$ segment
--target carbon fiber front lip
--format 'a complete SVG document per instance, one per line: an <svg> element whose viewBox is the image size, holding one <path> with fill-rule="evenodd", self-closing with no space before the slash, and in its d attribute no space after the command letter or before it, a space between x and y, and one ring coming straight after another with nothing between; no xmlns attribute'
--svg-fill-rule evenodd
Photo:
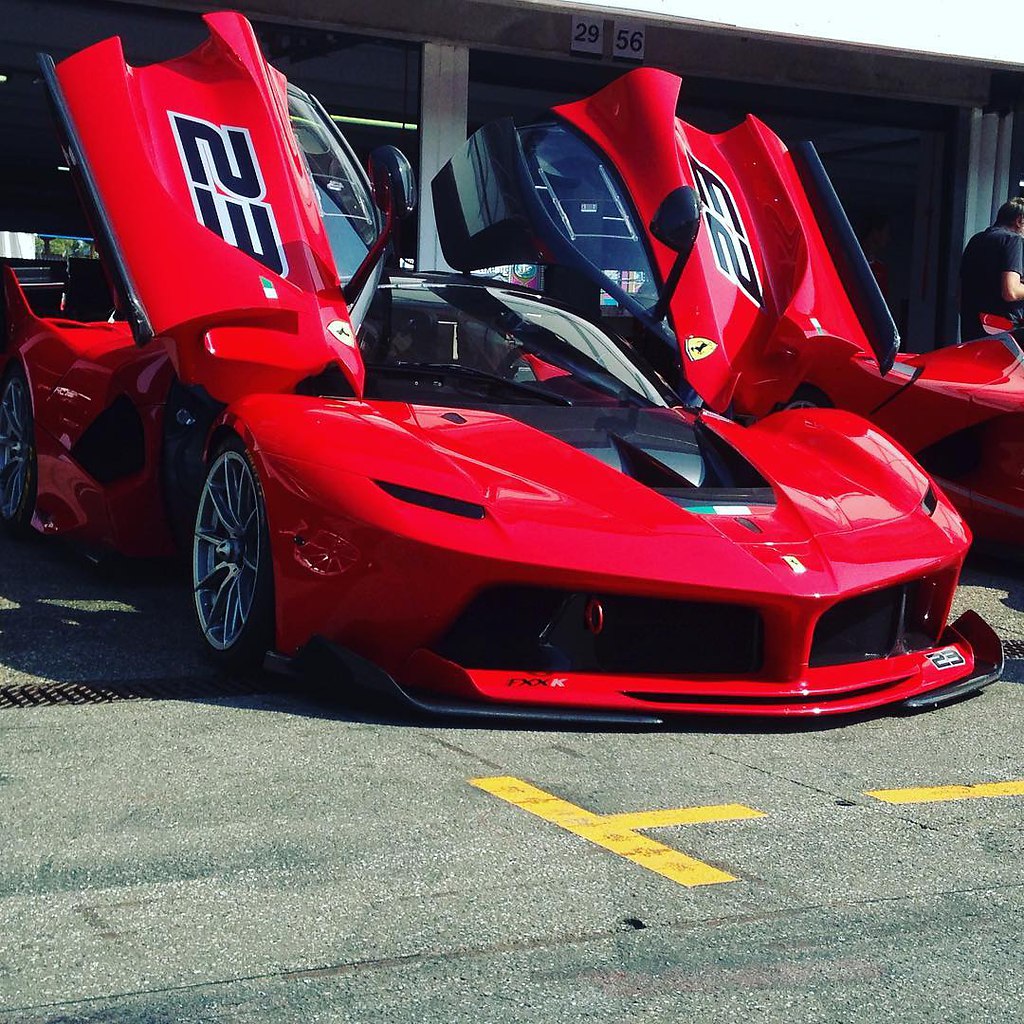
<svg viewBox="0 0 1024 1024"><path fill-rule="evenodd" d="M992 628L975 611L966 611L947 629L969 644L975 655L975 670L970 676L947 685L912 697L903 702L903 706L912 709L930 708L980 690L996 681L1002 676L1005 666L1005 655L1001 640Z"/></svg>
<svg viewBox="0 0 1024 1024"><path fill-rule="evenodd" d="M364 694L409 708L421 714L450 718L482 718L504 720L519 720L579 725L656 726L664 724L662 717L641 713L621 713L581 709L566 709L508 703L480 703L449 698L441 699L405 689L380 667L352 652L319 636L314 636L294 660L274 653L267 654L264 664L269 671L322 679L342 679Z"/></svg>
<svg viewBox="0 0 1024 1024"><path fill-rule="evenodd" d="M934 707L973 692L977 692L999 679L1003 673L1004 663L1001 661L997 664L985 662L976 662L974 673L969 677L944 687L921 694L903 701L903 706L913 709L922 709Z"/></svg>

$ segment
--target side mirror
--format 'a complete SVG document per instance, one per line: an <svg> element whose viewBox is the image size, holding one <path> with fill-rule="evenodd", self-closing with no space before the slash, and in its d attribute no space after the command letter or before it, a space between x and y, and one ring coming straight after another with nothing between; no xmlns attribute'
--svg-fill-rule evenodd
<svg viewBox="0 0 1024 1024"><path fill-rule="evenodd" d="M376 148L369 154L368 167L375 201L380 209L386 213L390 211L397 220L405 219L415 210L417 198L416 184L411 165L406 156L396 147L388 145Z"/></svg>
<svg viewBox="0 0 1024 1024"><path fill-rule="evenodd" d="M389 244L395 239L397 223L410 215L416 207L416 185L411 166L406 156L396 147L388 145L379 147L371 152L368 159L368 173L375 203L385 216L385 222L380 233L357 269L343 289L343 295L350 308Z"/></svg>
<svg viewBox="0 0 1024 1024"><path fill-rule="evenodd" d="M992 335L1012 332L1016 326L1013 321L1008 318L995 314L984 313L979 316L984 335Z"/></svg>
<svg viewBox="0 0 1024 1024"><path fill-rule="evenodd" d="M694 189L689 186L680 186L667 195L658 208L650 224L650 231L654 238L682 256L688 256L694 244L700 227L701 211L701 202Z"/></svg>
<svg viewBox="0 0 1024 1024"><path fill-rule="evenodd" d="M664 318L669 308L672 297L678 285L684 267L693 249L701 224L701 201L693 188L689 186L680 186L668 194L659 206L650 223L650 232L654 238L677 253L677 257L666 279L657 303L651 313L657 322Z"/></svg>

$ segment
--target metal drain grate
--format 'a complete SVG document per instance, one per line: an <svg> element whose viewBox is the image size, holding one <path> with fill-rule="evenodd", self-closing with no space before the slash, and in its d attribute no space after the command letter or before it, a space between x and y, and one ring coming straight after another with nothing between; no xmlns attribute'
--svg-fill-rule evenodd
<svg viewBox="0 0 1024 1024"><path fill-rule="evenodd" d="M1024 639L1007 639L1003 638L1003 645L1004 654L1007 659L1020 659L1024 658Z"/></svg>
<svg viewBox="0 0 1024 1024"><path fill-rule="evenodd" d="M243 681L226 679L156 678L100 683L94 682L38 683L0 687L0 710L28 707L111 703L129 700L191 700L243 696L248 696L273 690L273 683L265 680L255 681Z"/></svg>

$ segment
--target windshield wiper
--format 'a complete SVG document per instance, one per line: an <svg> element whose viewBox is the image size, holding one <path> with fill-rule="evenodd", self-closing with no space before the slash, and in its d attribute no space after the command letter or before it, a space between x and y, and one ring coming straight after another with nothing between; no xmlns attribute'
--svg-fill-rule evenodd
<svg viewBox="0 0 1024 1024"><path fill-rule="evenodd" d="M366 368L372 373L393 373L410 377L424 374L451 375L468 382L475 382L486 385L491 388L499 388L528 395L546 402L563 406L572 406L573 402L567 397L555 394L531 383L512 380L483 370L456 363L432 362L425 363L412 362L392 364L371 364Z"/></svg>

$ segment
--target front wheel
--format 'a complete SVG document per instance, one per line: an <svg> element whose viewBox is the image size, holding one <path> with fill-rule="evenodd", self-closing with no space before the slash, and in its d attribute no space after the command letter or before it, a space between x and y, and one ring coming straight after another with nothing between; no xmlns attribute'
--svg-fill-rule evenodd
<svg viewBox="0 0 1024 1024"><path fill-rule="evenodd" d="M36 500L37 478L37 464L31 398L27 379L21 366L14 362L7 371L0 386L0 521L7 530L17 535L29 533Z"/></svg>
<svg viewBox="0 0 1024 1024"><path fill-rule="evenodd" d="M256 670L273 641L273 578L264 495L252 459L240 439L233 437L223 444L210 464L199 500L193 538L192 571L195 609L199 630L210 657L231 671Z"/></svg>
<svg viewBox="0 0 1024 1024"><path fill-rule="evenodd" d="M800 385L789 400L781 405L780 410L832 408L834 404L824 392L812 385Z"/></svg>

